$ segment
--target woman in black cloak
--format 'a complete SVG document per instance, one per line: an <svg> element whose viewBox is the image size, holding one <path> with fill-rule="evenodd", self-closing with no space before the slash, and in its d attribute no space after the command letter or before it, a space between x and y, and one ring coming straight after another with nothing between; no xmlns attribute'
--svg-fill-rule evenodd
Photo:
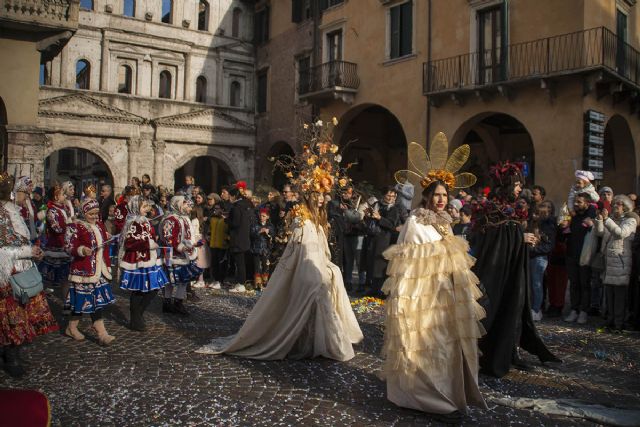
<svg viewBox="0 0 640 427"><path fill-rule="evenodd" d="M473 252L477 259L473 271L479 278L486 291L487 298L485 305L487 316L482 322L488 333L478 342L482 354L480 361L481 372L498 377L506 375L512 365L517 368L527 370L532 369L519 358L519 347L537 356L541 362L562 362L548 350L538 334L532 319L530 307L529 243L534 243L531 236L525 236L523 223L527 218L527 211L518 207L515 202L525 180L518 164L506 162L492 167L490 173L496 184L493 194L477 213L475 225L477 233Z"/></svg>

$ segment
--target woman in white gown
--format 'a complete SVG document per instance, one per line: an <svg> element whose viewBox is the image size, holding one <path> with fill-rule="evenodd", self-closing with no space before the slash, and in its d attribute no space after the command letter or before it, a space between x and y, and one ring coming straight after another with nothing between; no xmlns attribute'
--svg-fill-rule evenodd
<svg viewBox="0 0 640 427"><path fill-rule="evenodd" d="M305 194L304 202L294 208L292 224L292 235L280 260L264 291L238 333L228 337L214 339L213 342L198 349L197 353L214 354L225 353L255 359L274 360L288 358L309 358L321 356L341 361L349 360L355 356L353 345L361 341L363 337L344 287L341 273L338 267L330 262L330 254L326 236L327 222L324 207L324 195L319 192Z"/></svg>
<svg viewBox="0 0 640 427"><path fill-rule="evenodd" d="M415 409L434 414L446 421L456 421L466 413L468 405L487 408L478 387L478 339L485 333L480 321L485 315L484 309L475 301L483 295L477 285L479 281L471 270L475 260L468 253L468 245L464 239L453 235L450 224L452 219L445 211L448 201L448 190L476 182L473 175L453 175L464 162L457 166L447 162L447 167L443 168L447 147L445 139L433 141L431 161L420 146L410 146L411 166L424 164L430 171L401 171L424 187L421 206L413 212L401 230L397 244L387 249L383 255L389 260L387 272L389 276L382 289L389 295L386 304L387 314L383 353L385 357L384 374L386 378L388 399L399 406ZM468 157L468 146L463 146L460 159ZM434 147L444 151L444 156L433 155ZM440 158L443 165L433 165Z"/></svg>

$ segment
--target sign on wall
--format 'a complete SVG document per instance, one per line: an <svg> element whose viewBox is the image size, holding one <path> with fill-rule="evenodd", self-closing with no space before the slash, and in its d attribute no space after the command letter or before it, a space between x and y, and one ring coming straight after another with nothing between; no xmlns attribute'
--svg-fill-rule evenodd
<svg viewBox="0 0 640 427"><path fill-rule="evenodd" d="M592 172L596 180L604 180L604 136L606 116L602 113L591 109L585 112L584 117L584 141L583 168Z"/></svg>

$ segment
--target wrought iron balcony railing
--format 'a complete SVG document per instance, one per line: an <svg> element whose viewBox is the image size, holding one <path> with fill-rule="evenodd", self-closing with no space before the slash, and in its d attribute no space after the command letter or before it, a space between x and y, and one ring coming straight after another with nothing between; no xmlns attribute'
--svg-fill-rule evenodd
<svg viewBox="0 0 640 427"><path fill-rule="evenodd" d="M590 29L506 46L506 48L471 53L424 63L423 68L423 91L425 95L481 88L487 86L522 81L531 79L558 76L599 69L607 70L635 87L640 89L640 52L624 41L606 27L599 27Z"/></svg>
<svg viewBox="0 0 640 427"><path fill-rule="evenodd" d="M57 28L68 29L76 29L78 25L79 4L79 0L0 0L0 21L5 21L23 25L29 25L35 27Z"/></svg>
<svg viewBox="0 0 640 427"><path fill-rule="evenodd" d="M311 67L307 70L301 70L299 78L298 93L301 96L323 91L346 90L355 91L359 86L360 81L357 72L357 64L344 61L332 61Z"/></svg>

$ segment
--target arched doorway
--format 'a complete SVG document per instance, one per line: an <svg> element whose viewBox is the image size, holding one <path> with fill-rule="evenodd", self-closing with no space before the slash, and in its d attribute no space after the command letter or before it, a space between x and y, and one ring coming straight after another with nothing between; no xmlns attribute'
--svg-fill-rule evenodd
<svg viewBox="0 0 640 427"><path fill-rule="evenodd" d="M272 187L279 191L281 191L284 185L290 181L279 168L274 168L274 163L268 159L281 156L294 156L295 153L292 147L287 143L283 141L278 141L270 149L263 165L262 172L262 182L270 182Z"/></svg>
<svg viewBox="0 0 640 427"><path fill-rule="evenodd" d="M0 98L0 170L6 170L7 166L8 142L8 138L6 128L6 126L8 123L6 108L2 98Z"/></svg>
<svg viewBox="0 0 640 427"><path fill-rule="evenodd" d="M78 148L64 148L53 152L45 158L44 166L45 168L44 181L47 188L56 183L61 183L65 181L69 181L73 182L76 189L76 194L80 195L87 186L93 184L98 190L100 185L105 184L113 186L113 176L107 164L98 156L89 150Z"/></svg>
<svg viewBox="0 0 640 427"><path fill-rule="evenodd" d="M627 121L621 115L615 115L610 118L605 127L604 140L604 177L603 184L612 187L615 194L626 194L637 191L636 157L633 137Z"/></svg>
<svg viewBox="0 0 640 427"><path fill-rule="evenodd" d="M395 184L394 171L407 168L407 141L402 126L396 117L387 109L378 105L364 105L355 108L344 115L339 124L335 138L342 151L342 165L355 164L349 169L348 173L356 185L373 186L373 191L380 191L386 186Z"/></svg>
<svg viewBox="0 0 640 427"><path fill-rule="evenodd" d="M195 179L195 184L201 187L206 194L213 192L219 192L222 186L229 185L236 181L230 168L222 161L212 156L200 156L192 158L174 172L174 190L177 191L184 187L184 178L192 175Z"/></svg>
<svg viewBox="0 0 640 427"><path fill-rule="evenodd" d="M528 185L535 184L535 152L532 138L523 124L511 115L487 112L471 118L461 125L450 140L450 150L463 144L469 144L471 148L471 155L465 167L465 171L471 172L477 176L478 180L477 186L489 186L493 184L488 174L490 166L498 162L507 160L525 163L525 177Z"/></svg>

